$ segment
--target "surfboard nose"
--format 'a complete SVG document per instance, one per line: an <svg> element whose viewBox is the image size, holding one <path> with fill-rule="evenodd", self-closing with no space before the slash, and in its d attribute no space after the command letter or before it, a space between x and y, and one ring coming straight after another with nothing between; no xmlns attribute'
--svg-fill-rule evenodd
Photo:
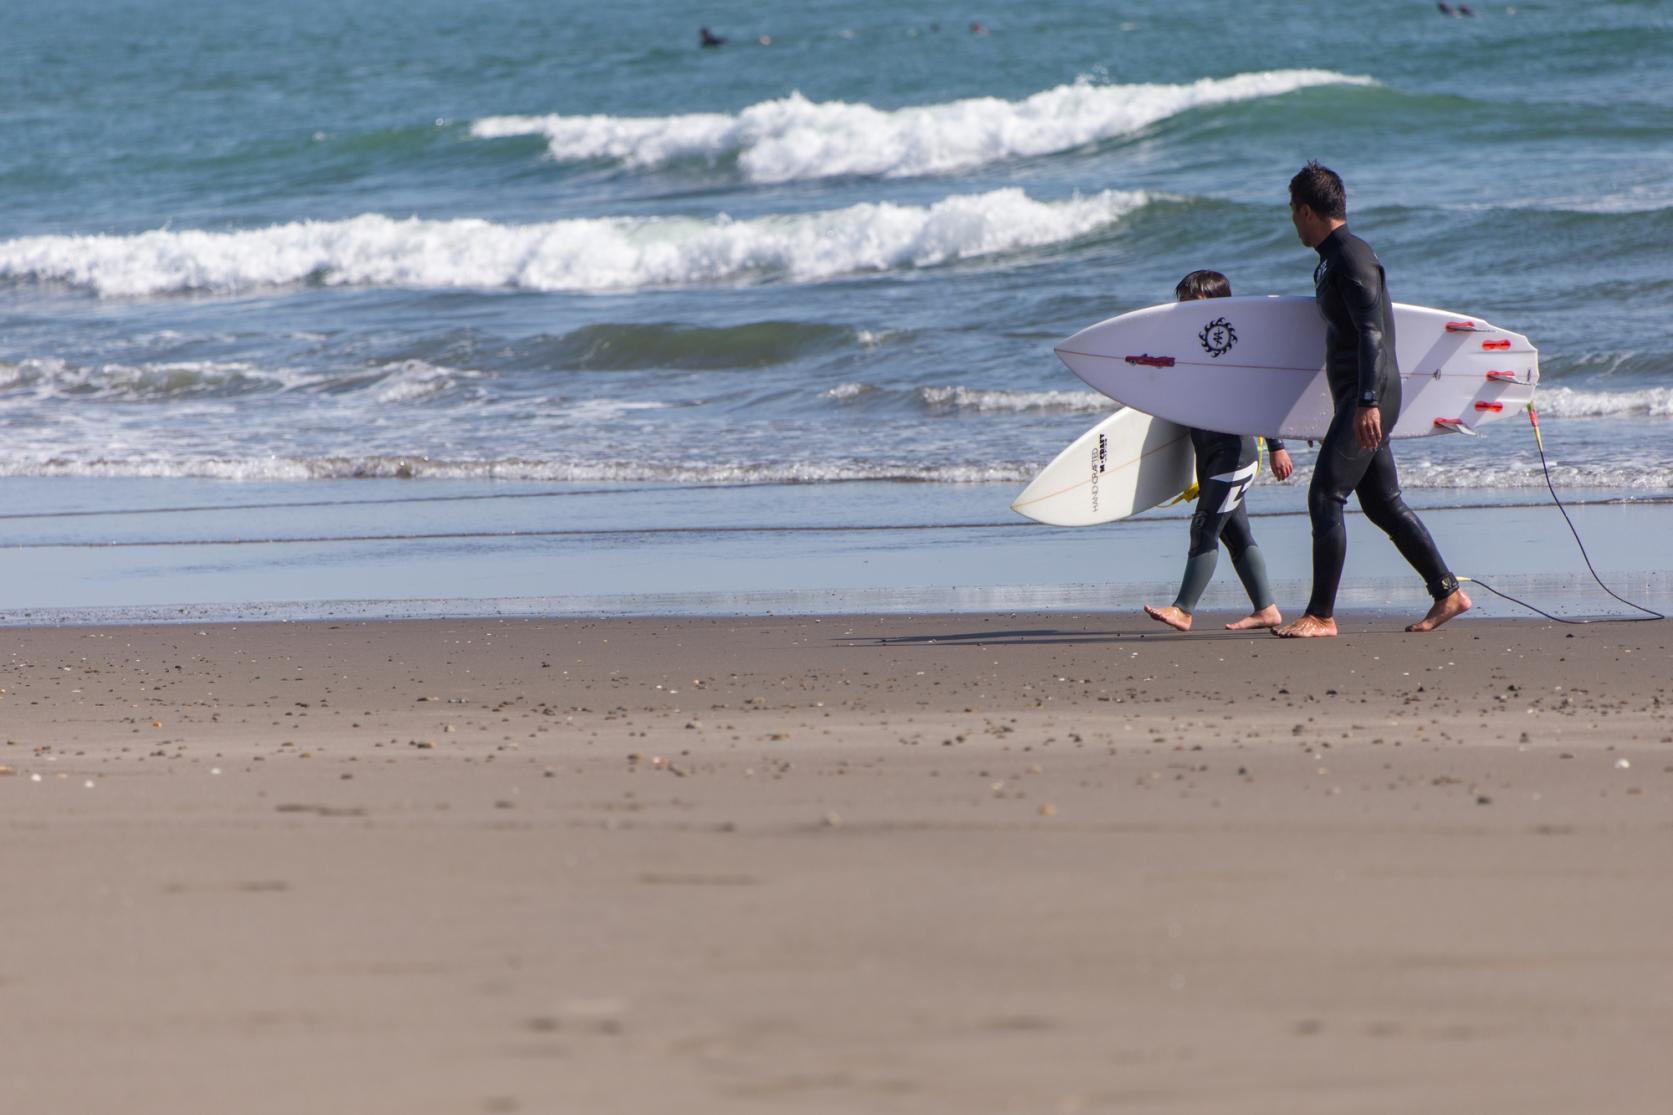
<svg viewBox="0 0 1673 1115"><path fill-rule="evenodd" d="M1054 349L1055 354L1069 369L1084 380L1086 376L1086 369L1096 363L1096 358L1091 356L1084 352L1075 350L1072 346L1073 337Z"/></svg>

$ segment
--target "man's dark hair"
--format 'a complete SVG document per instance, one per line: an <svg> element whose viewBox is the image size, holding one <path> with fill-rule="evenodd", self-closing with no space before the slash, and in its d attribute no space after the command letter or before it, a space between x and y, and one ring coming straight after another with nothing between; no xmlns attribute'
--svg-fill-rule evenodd
<svg viewBox="0 0 1673 1115"><path fill-rule="evenodd" d="M1291 180L1289 186L1291 207L1296 208L1304 204L1310 207L1315 214L1326 219L1346 220L1346 189L1339 175L1315 161L1310 161Z"/></svg>
<svg viewBox="0 0 1673 1115"><path fill-rule="evenodd" d="M1220 272L1209 270L1195 270L1180 280L1175 289L1176 300L1180 302L1199 299L1231 297L1231 287L1228 279Z"/></svg>

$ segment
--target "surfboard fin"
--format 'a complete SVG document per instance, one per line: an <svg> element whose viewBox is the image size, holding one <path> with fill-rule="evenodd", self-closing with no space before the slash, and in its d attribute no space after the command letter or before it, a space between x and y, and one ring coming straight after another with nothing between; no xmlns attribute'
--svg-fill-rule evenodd
<svg viewBox="0 0 1673 1115"><path fill-rule="evenodd" d="M1459 433L1471 436L1479 436L1477 432L1464 423L1461 418L1437 418L1433 420L1435 427L1444 431Z"/></svg>
<svg viewBox="0 0 1673 1115"><path fill-rule="evenodd" d="M1200 493L1200 488L1198 482L1194 482L1178 496L1161 506L1170 507L1182 502L1193 501L1197 499Z"/></svg>

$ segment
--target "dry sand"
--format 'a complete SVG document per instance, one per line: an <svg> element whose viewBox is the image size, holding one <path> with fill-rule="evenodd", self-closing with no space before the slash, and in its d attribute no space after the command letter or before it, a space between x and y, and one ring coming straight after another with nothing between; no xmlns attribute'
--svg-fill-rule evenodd
<svg viewBox="0 0 1673 1115"><path fill-rule="evenodd" d="M1295 644L1258 634L1172 633L1135 614L622 621L490 621L7 630L0 662L0 879L0 1110L7 1113L880 1112L1666 1113L1673 1103L1673 711L1662 697L1672 630L1665 623L1583 627L1464 619L1429 637L1401 634L1398 620L1348 620L1343 638Z"/></svg>

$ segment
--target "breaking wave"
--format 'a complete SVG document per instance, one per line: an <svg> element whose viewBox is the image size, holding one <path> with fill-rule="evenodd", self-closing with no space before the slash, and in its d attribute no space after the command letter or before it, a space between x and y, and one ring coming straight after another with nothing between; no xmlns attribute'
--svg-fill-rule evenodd
<svg viewBox="0 0 1673 1115"><path fill-rule="evenodd" d="M138 365L118 363L83 365L52 358L0 363L0 396L62 397L110 400L202 398L219 398L281 390L295 380L282 372L270 372L241 361L177 361Z"/></svg>
<svg viewBox="0 0 1673 1115"><path fill-rule="evenodd" d="M123 404L137 402L160 404L206 400L235 401L247 396L268 396L287 391L342 397L366 388L376 404L420 402L453 394L483 378L480 371L440 366L415 358L345 370L307 372L294 368L262 368L243 361L176 361L133 365L122 363L77 364L58 359L30 359L15 363L0 363L0 397L20 406L30 401L72 400Z"/></svg>
<svg viewBox="0 0 1673 1115"><path fill-rule="evenodd" d="M1178 84L1108 85L1082 79L1013 102L987 96L916 107L880 109L864 104L810 101L798 93L753 105L736 114L701 113L654 117L584 116L494 116L474 121L470 134L481 139L536 135L546 138L551 156L560 161L613 160L638 169L681 160L735 158L742 175L757 183L777 183L842 176L902 177L955 172L1007 159L1041 157L1129 134L1178 113L1207 106L1276 96L1316 85L1373 83L1371 79L1321 70L1277 70Z"/></svg>
<svg viewBox="0 0 1673 1115"><path fill-rule="evenodd" d="M293 481L359 479L424 480L497 480L563 483L638 483L732 485L845 482L903 482L937 484L1020 483L1031 480L1046 461L924 462L905 460L866 461L833 459L766 461L560 461L532 457L485 460L433 458L420 455L385 454L309 456L191 457L140 454L132 456L49 457L0 459L0 477L76 477L205 478L240 481ZM1544 492L1545 482L1537 460L1507 461L1485 470L1479 460L1448 462L1409 456L1401 461L1401 481L1407 489L1480 490ZM1552 462L1552 477L1559 489L1640 492L1660 497L1673 490L1673 461L1652 461L1630 467L1607 461L1574 463ZM1312 463L1307 453L1290 483L1301 501ZM1274 483L1264 472L1258 483Z"/></svg>
<svg viewBox="0 0 1673 1115"><path fill-rule="evenodd" d="M814 323L768 321L721 327L706 327L668 323L603 323L585 326L548 343L543 354L557 367L581 370L630 370L654 368L675 368L696 370L768 367L790 362L806 355L851 344L866 346L868 333L847 327Z"/></svg>
<svg viewBox="0 0 1673 1115"><path fill-rule="evenodd" d="M1673 388L1655 387L1623 392L1595 392L1562 387L1540 388L1534 401L1541 416L1575 418L1632 415L1646 415L1658 417L1673 417Z"/></svg>
<svg viewBox="0 0 1673 1115"><path fill-rule="evenodd" d="M340 221L304 222L238 231L156 230L134 235L48 235L0 242L0 280L68 285L111 298L200 292L227 294L302 284L429 289L510 289L586 292L769 281L813 282L846 276L930 267L1070 242L1107 227L1149 202L1145 193L1112 190L1058 201L1036 201L1015 187L951 197L927 206L867 203L836 210L745 219L668 217L574 219L527 225L506 225L479 219L428 220L368 214Z"/></svg>
<svg viewBox="0 0 1673 1115"><path fill-rule="evenodd" d="M947 483L1016 482L1030 478L1039 466L1031 462L1005 462L919 466L908 462L796 461L769 463L737 461L679 463L631 462L569 462L516 458L487 461L434 459L420 456L372 455L364 456L218 458L113 457L88 459L0 460L0 477L22 476L196 478L254 481L365 479L450 479L746 485L750 484L879 481Z"/></svg>
<svg viewBox="0 0 1673 1115"><path fill-rule="evenodd" d="M1120 405L1107 396L1095 391L1050 391L1018 392L999 390L981 390L958 386L920 388L918 394L923 403L933 410L950 410L994 414L1034 412L1047 413L1096 413L1117 410Z"/></svg>

